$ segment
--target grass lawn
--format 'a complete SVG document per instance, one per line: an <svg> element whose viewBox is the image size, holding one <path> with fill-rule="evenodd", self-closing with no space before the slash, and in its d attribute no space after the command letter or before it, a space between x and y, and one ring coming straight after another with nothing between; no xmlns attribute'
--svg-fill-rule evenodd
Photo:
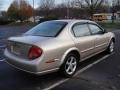
<svg viewBox="0 0 120 90"><path fill-rule="evenodd" d="M103 28L108 29L120 29L120 23L99 23Z"/></svg>

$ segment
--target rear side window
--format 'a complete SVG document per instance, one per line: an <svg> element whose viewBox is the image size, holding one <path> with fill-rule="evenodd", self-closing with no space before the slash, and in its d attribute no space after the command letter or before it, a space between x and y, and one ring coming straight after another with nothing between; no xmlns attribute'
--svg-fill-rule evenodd
<svg viewBox="0 0 120 90"><path fill-rule="evenodd" d="M89 24L90 29L92 34L94 35L97 34L101 31L104 31L102 30L98 27L98 26L93 24Z"/></svg>
<svg viewBox="0 0 120 90"><path fill-rule="evenodd" d="M88 36L90 35L90 31L87 25L88 24L77 24L73 26L73 32L75 36L75 37L79 37Z"/></svg>

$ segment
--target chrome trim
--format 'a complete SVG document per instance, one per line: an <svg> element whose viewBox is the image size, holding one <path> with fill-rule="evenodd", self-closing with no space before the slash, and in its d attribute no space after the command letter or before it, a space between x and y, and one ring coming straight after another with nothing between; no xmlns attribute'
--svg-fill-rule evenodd
<svg viewBox="0 0 120 90"><path fill-rule="evenodd" d="M94 49L94 47L87 49L83 51L80 52L83 53Z"/></svg>
<svg viewBox="0 0 120 90"><path fill-rule="evenodd" d="M95 48L101 47L105 45L107 45L107 43L106 43L99 45L95 46Z"/></svg>

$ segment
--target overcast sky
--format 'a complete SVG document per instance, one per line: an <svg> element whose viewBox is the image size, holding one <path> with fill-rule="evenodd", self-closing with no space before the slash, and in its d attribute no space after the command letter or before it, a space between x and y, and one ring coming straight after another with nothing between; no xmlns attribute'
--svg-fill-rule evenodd
<svg viewBox="0 0 120 90"><path fill-rule="evenodd" d="M0 9L1 10L3 11L4 9L6 11L10 5L13 1L14 0L0 0L0 3L2 3L2 7ZM35 2L35 8L38 7L39 1L41 0L34 0ZM27 1L32 5L33 0L25 0ZM60 0L56 0L56 3L60 3L62 1Z"/></svg>

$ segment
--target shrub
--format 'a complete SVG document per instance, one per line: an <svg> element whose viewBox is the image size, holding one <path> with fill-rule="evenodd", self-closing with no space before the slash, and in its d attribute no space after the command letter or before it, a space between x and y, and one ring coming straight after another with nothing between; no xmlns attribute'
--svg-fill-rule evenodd
<svg viewBox="0 0 120 90"><path fill-rule="evenodd" d="M13 22L14 21L9 20L5 18L0 18L0 25L6 25Z"/></svg>

